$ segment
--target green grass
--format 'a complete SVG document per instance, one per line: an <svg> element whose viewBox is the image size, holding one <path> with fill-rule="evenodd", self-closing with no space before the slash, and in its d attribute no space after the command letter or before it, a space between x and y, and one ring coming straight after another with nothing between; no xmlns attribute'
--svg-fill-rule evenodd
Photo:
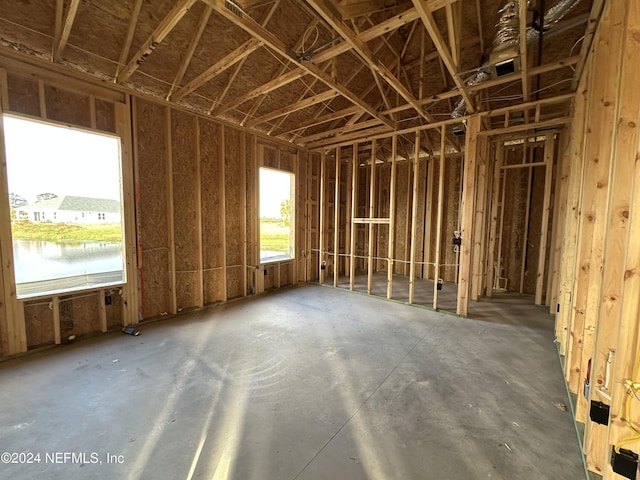
<svg viewBox="0 0 640 480"><path fill-rule="evenodd" d="M268 250L286 253L289 253L290 245L290 236L291 228L287 225L283 225L280 220L270 219L260 219L260 242L261 250Z"/></svg>
<svg viewBox="0 0 640 480"><path fill-rule="evenodd" d="M14 239L40 240L53 242L70 241L91 241L118 242L122 240L122 232L120 224L115 223L95 224L87 224L83 225L77 224L17 222L12 224L12 235Z"/></svg>

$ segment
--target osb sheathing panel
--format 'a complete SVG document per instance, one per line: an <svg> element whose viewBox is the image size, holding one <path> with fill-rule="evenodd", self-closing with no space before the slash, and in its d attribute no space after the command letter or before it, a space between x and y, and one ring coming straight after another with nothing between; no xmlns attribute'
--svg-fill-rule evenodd
<svg viewBox="0 0 640 480"><path fill-rule="evenodd" d="M293 262L288 262L280 265L280 287L284 287L293 283Z"/></svg>
<svg viewBox="0 0 640 480"><path fill-rule="evenodd" d="M101 328L99 314L98 293L91 294L74 297L68 302L71 306L73 325L72 333L77 336L84 335L91 333L99 332Z"/></svg>
<svg viewBox="0 0 640 480"><path fill-rule="evenodd" d="M40 111L38 87L38 82L34 79L8 74L7 79L9 99L9 108L12 112L35 116L36 117L40 116Z"/></svg>
<svg viewBox="0 0 640 480"><path fill-rule="evenodd" d="M261 145L260 148L262 152L262 166L270 168L278 168L277 150L271 146Z"/></svg>
<svg viewBox="0 0 640 480"><path fill-rule="evenodd" d="M246 221L246 241L247 265L256 265L259 263L258 252L259 246L256 242L258 235L257 222L254 220L259 217L258 206L258 185L259 175L255 139L255 135L248 135L246 141L247 154L246 167L246 204L247 208ZM248 292L253 285L253 275L248 275L247 280ZM252 202L255 197L256 202Z"/></svg>
<svg viewBox="0 0 640 480"><path fill-rule="evenodd" d="M411 176L411 165L409 161L402 161L397 163L396 172L395 203L395 247L393 257L396 260L407 260L405 255L411 239L407 237L407 232L410 227L410 220L411 216L410 211L407 207L410 200L411 192L410 188ZM394 274L405 274L405 264L401 262L394 262Z"/></svg>
<svg viewBox="0 0 640 480"><path fill-rule="evenodd" d="M122 297L119 290L107 290L106 294L111 297L111 304L105 306L107 322L107 328L111 330L122 326L123 322L122 317Z"/></svg>
<svg viewBox="0 0 640 480"><path fill-rule="evenodd" d="M34 0L27 2L19 2L21 8L16 8L16 0L0 0L0 9L2 20L0 20L0 44L4 41L26 45L37 52L50 54L52 47L52 39L54 35L55 0ZM15 28L12 24L17 24L26 28ZM26 6L31 8L22 8Z"/></svg>
<svg viewBox="0 0 640 480"><path fill-rule="evenodd" d="M27 348L29 349L46 345L54 344L53 313L46 302L39 301L37 302L25 303L24 308L26 332L27 336Z"/></svg>
<svg viewBox="0 0 640 480"><path fill-rule="evenodd" d="M264 291L271 289L275 287L275 283L276 267L275 265L269 265L264 267L265 268L258 273L264 274Z"/></svg>
<svg viewBox="0 0 640 480"><path fill-rule="evenodd" d="M226 244L227 280L227 294L229 299L242 295L242 275L244 267L243 248L244 250L243 199L245 195L245 185L243 181L243 170L246 159L242 157L242 144L244 140L244 133L232 128L225 128L225 198Z"/></svg>
<svg viewBox="0 0 640 480"><path fill-rule="evenodd" d="M377 209L379 217L386 218L390 218L390 199L389 195L391 166L389 162L382 165L376 165L377 175ZM375 228L377 234L376 239L376 249L378 253L379 260L374 260L374 263L376 271L387 271L388 266L388 262L381 258L386 258L388 254L389 236L389 225L381 225Z"/></svg>
<svg viewBox="0 0 640 480"><path fill-rule="evenodd" d="M95 102L95 106L96 128L103 131L115 133L115 110L114 105L112 102L96 99Z"/></svg>
<svg viewBox="0 0 640 480"><path fill-rule="evenodd" d="M537 167L532 169L532 192L531 197L533 200L530 206L529 227L527 245L527 254L525 267L524 288L524 293L535 294L538 264L540 249L540 239L543 208L543 203L545 187L545 167ZM537 161L544 161L543 155L538 155ZM538 149L542 154L543 148ZM549 225L553 225L550 220Z"/></svg>
<svg viewBox="0 0 640 480"><path fill-rule="evenodd" d="M522 262L525 247L524 237L526 222L526 210L528 175L528 169L506 170L505 183L506 187L504 207L504 217L502 243L502 261L501 266L503 270L502 276L508 278L508 289L512 291L519 291Z"/></svg>
<svg viewBox="0 0 640 480"><path fill-rule="evenodd" d="M84 95L80 95L73 92L45 84L45 97L47 118L61 122L87 127L91 127L91 119L89 101L89 97Z"/></svg>
<svg viewBox="0 0 640 480"><path fill-rule="evenodd" d="M427 160L420 160L418 166L418 196L417 203L415 247L415 256L416 262L422 262L424 258L424 243L425 228L426 200L428 196L426 192L427 174ZM416 263L415 273L417 277L422 278L422 265Z"/></svg>
<svg viewBox="0 0 640 480"><path fill-rule="evenodd" d="M197 306L199 301L199 252L198 247L200 242L198 226L198 192L200 181L198 177L197 140L197 119L193 115L173 110L171 117L171 146L172 150L174 230L177 308L185 308Z"/></svg>
<svg viewBox="0 0 640 480"><path fill-rule="evenodd" d="M166 128L166 109L160 105L135 98L136 115L135 124L137 129L134 133L137 150L139 202L137 216L139 223L139 232L142 249L142 286L142 311L145 318L154 317L170 310L169 295L169 261L168 226L168 194Z"/></svg>
<svg viewBox="0 0 640 480"><path fill-rule="evenodd" d="M306 271L307 241L309 233L307 230L307 218L309 206L307 200L309 185L307 178L307 161L306 154L300 154L297 169L297 178L296 205L295 209L296 215L296 241L295 245L297 272L297 278L301 281L306 280Z"/></svg>
<svg viewBox="0 0 640 480"><path fill-rule="evenodd" d="M215 122L198 119L200 130L200 157L201 161L200 172L201 177L202 229L203 258L204 304L216 302L224 299L222 267L224 263L223 254L223 247L224 239L221 234L221 223L224 219L220 216L223 191L219 186L222 169L222 159L220 155L222 127Z"/></svg>

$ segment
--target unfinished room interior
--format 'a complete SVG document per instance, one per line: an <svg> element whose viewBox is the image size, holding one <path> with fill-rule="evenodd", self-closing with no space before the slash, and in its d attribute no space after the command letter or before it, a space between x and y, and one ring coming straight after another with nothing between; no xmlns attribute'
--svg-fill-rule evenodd
<svg viewBox="0 0 640 480"><path fill-rule="evenodd" d="M640 1L625 0L0 0L0 478L255 479L636 479L640 447Z"/></svg>

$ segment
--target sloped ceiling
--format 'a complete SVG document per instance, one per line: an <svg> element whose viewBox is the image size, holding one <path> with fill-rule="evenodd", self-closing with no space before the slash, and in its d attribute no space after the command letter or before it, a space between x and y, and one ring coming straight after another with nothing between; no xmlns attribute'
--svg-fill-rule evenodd
<svg viewBox="0 0 640 480"><path fill-rule="evenodd" d="M489 65L503 0L341 0L332 2L319 0L0 0L0 49L12 49L72 68L180 105L302 145L313 147L330 144L342 135L408 128L449 118L460 98L467 98L467 111L482 111L565 94L575 89L576 65L580 63L581 41L589 24L591 0L581 0L561 21L543 34L542 42L529 42L526 49L520 48L518 58L526 61L520 71L472 89L464 84L482 65ZM521 24L530 25L538 5L530 0ZM558 2L547 2L547 8Z"/></svg>

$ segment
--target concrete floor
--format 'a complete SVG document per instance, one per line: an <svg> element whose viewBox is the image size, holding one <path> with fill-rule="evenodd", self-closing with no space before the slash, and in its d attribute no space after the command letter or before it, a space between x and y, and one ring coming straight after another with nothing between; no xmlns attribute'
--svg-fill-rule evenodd
<svg viewBox="0 0 640 480"><path fill-rule="evenodd" d="M140 326L140 337L115 333L0 363L0 451L40 453L40 464L0 464L0 479L99 479L105 478L184 479L431 479L436 480L481 479L585 479L585 475L570 411L561 411L556 404L569 404L552 335L553 320L544 309L529 305L531 298L507 294L474 305L475 319L466 319L316 285L306 285L223 305ZM85 453L85 464L73 463L63 452Z"/></svg>

